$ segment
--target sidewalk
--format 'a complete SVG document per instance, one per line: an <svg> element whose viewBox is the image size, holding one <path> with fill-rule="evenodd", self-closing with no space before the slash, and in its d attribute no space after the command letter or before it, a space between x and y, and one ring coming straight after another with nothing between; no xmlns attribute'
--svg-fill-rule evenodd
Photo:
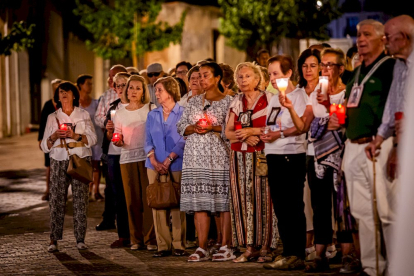
<svg viewBox="0 0 414 276"><path fill-rule="evenodd" d="M313 275L303 273L303 271L295 272L270 271L263 269L262 265L254 262L237 264L231 262L217 263L212 262L188 263L185 257L152 258L153 252L145 251L132 251L128 248L118 249L112 249L108 246L118 238L115 231L96 232L95 227L102 219L101 215L104 207L104 202L90 202L88 213L88 228L85 241L90 249L83 251L78 251L73 233L73 207L70 199L67 204L63 240L58 243L59 252L53 254L46 252L49 241L49 212L48 203L40 200L44 187L44 181L43 154L37 149L36 135L30 134L19 138L0 140L0 275L146 275L150 276L157 275L195 275L199 276L208 275L241 275ZM333 271L319 275L336 275L339 269L339 265L332 265Z"/></svg>

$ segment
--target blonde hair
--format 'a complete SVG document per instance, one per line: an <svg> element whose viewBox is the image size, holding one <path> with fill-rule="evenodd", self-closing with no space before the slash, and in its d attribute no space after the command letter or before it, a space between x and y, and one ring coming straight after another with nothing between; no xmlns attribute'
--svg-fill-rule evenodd
<svg viewBox="0 0 414 276"><path fill-rule="evenodd" d="M181 99L180 90L180 86L178 82L173 77L169 76L158 79L154 84L154 88L157 84L162 84L167 93L171 96L175 102L177 102Z"/></svg>
<svg viewBox="0 0 414 276"><path fill-rule="evenodd" d="M131 75L128 73L122 72L120 72L116 74L113 78L113 82L116 83L121 80L128 80L128 79Z"/></svg>
<svg viewBox="0 0 414 276"><path fill-rule="evenodd" d="M256 65L251 62L245 62L238 64L235 70L234 75L234 80L238 87L237 78L238 74L241 69L246 67L251 69L256 77L259 81L258 85L254 88L260 89L262 85L263 81L264 82L262 73L260 68Z"/></svg>
<svg viewBox="0 0 414 276"><path fill-rule="evenodd" d="M145 104L150 103L150 96L146 81L144 77L137 75L133 75L128 78L126 86L125 95L126 100L129 102L128 95L129 86L131 81L138 81L142 83L143 89L143 94L141 99L141 103Z"/></svg>
<svg viewBox="0 0 414 276"><path fill-rule="evenodd" d="M344 52L341 49L337 48L325 48L321 53L321 57L325 55L326 54L332 54L336 55L336 59L338 60L335 62L341 66L345 66L346 62L345 56Z"/></svg>

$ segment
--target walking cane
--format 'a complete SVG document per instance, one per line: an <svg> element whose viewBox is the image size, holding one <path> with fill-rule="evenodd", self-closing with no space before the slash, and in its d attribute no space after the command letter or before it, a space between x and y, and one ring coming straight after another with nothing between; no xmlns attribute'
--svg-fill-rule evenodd
<svg viewBox="0 0 414 276"><path fill-rule="evenodd" d="M379 243L378 239L379 239L380 224L377 206L376 187L376 160L375 155L372 160L373 166L373 209L375 228L375 241L376 261L376 266L377 276L380 276L379 267Z"/></svg>

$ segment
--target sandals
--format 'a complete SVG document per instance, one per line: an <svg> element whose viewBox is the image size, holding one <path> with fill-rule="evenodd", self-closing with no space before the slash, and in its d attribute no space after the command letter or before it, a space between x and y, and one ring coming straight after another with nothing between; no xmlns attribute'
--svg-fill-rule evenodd
<svg viewBox="0 0 414 276"><path fill-rule="evenodd" d="M227 247L227 245L220 247L219 251L215 254L213 256L212 261L227 261L235 259L237 257L233 254L233 250Z"/></svg>
<svg viewBox="0 0 414 276"><path fill-rule="evenodd" d="M260 256L257 260L257 263L263 263L272 262L276 254L270 250L263 249L261 250L260 251Z"/></svg>
<svg viewBox="0 0 414 276"><path fill-rule="evenodd" d="M200 247L198 247L195 252L195 253L190 255L188 259L188 262L198 262L205 261L209 260L209 253L205 250Z"/></svg>
<svg viewBox="0 0 414 276"><path fill-rule="evenodd" d="M260 256L260 252L259 251L251 252L250 250L246 250L242 255L237 258L233 260L233 262L238 263L242 263L250 261L254 261L255 260Z"/></svg>

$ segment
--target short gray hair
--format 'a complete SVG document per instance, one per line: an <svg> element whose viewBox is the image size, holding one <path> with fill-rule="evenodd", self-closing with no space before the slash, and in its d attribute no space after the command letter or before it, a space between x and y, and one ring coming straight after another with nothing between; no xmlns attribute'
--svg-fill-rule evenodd
<svg viewBox="0 0 414 276"><path fill-rule="evenodd" d="M374 29L376 33L379 37L383 37L385 35L384 30L384 26L381 22L371 19L367 19L362 21L357 24L357 28L358 32L360 28L361 27L365 25L369 25L373 26Z"/></svg>
<svg viewBox="0 0 414 276"><path fill-rule="evenodd" d="M260 88L264 80L263 79L262 73L260 67L256 65L251 62L244 62L239 64L238 64L235 70L234 75L234 79L236 84L238 85L237 78L237 76L239 72L241 69L246 67L251 69L256 77L257 78L259 79L259 82L256 88Z"/></svg>

